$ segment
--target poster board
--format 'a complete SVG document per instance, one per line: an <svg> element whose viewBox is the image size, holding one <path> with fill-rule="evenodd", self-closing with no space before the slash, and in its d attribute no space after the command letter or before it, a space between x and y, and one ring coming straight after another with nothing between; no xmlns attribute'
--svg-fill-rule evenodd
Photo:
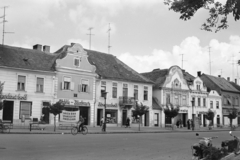
<svg viewBox="0 0 240 160"><path fill-rule="evenodd" d="M79 110L77 111L69 111L63 110L61 114L60 115L60 121L62 122L66 122L73 123L79 121L79 117L80 111Z"/></svg>
<svg viewBox="0 0 240 160"><path fill-rule="evenodd" d="M199 130L200 128L200 122L199 117L194 117L194 124L195 128L193 129Z"/></svg>

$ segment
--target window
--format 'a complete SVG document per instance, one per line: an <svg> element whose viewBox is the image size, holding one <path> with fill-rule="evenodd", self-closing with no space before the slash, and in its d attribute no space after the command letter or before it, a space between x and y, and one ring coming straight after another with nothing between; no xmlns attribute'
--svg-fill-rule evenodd
<svg viewBox="0 0 240 160"><path fill-rule="evenodd" d="M179 105L179 96L177 95L175 95L175 104L178 105Z"/></svg>
<svg viewBox="0 0 240 160"><path fill-rule="evenodd" d="M65 90L70 90L71 78L69 77L64 77L62 89Z"/></svg>
<svg viewBox="0 0 240 160"><path fill-rule="evenodd" d="M19 74L18 79L18 87L17 85L18 88L16 89L23 91L25 91L26 77L27 76L20 76Z"/></svg>
<svg viewBox="0 0 240 160"><path fill-rule="evenodd" d="M213 101L210 101L210 108L213 108Z"/></svg>
<svg viewBox="0 0 240 160"><path fill-rule="evenodd" d="M116 110L111 110L107 109L106 112L106 123L116 124L117 123L117 119L118 111Z"/></svg>
<svg viewBox="0 0 240 160"><path fill-rule="evenodd" d="M201 91L200 90L200 86L201 85L197 84L197 90Z"/></svg>
<svg viewBox="0 0 240 160"><path fill-rule="evenodd" d="M80 63L81 59L79 58L74 58L74 66L79 67L80 65Z"/></svg>
<svg viewBox="0 0 240 160"><path fill-rule="evenodd" d="M192 106L195 106L195 97L193 97L192 99L193 103L192 101Z"/></svg>
<svg viewBox="0 0 240 160"><path fill-rule="evenodd" d="M201 98L198 98L198 106L201 106Z"/></svg>
<svg viewBox="0 0 240 160"><path fill-rule="evenodd" d="M82 79L81 82L79 90L80 88L80 92L86 92L84 93L89 92L89 87L90 89L89 82L89 81L85 79Z"/></svg>
<svg viewBox="0 0 240 160"><path fill-rule="evenodd" d="M144 100L148 100L148 87L146 86L144 86L144 98L143 96Z"/></svg>
<svg viewBox="0 0 240 160"><path fill-rule="evenodd" d="M21 119L23 115L24 115L26 119L29 119L31 115L31 113L32 103L30 102L20 102L20 116L19 114L20 117L19 118Z"/></svg>
<svg viewBox="0 0 240 160"><path fill-rule="evenodd" d="M118 83L114 82L113 82L112 86L113 84L112 89L112 98L117 98L117 84Z"/></svg>
<svg viewBox="0 0 240 160"><path fill-rule="evenodd" d="M216 109L219 109L219 101L216 101Z"/></svg>
<svg viewBox="0 0 240 160"><path fill-rule="evenodd" d="M232 101L233 105L237 105L235 103L235 97L232 97Z"/></svg>
<svg viewBox="0 0 240 160"><path fill-rule="evenodd" d="M170 104L170 94L166 94L166 104Z"/></svg>
<svg viewBox="0 0 240 160"><path fill-rule="evenodd" d="M228 104L227 103L227 99L228 98L224 97L224 105Z"/></svg>
<svg viewBox="0 0 240 160"><path fill-rule="evenodd" d="M42 78L37 77L36 90L38 92L43 92L44 83L44 79Z"/></svg>
<svg viewBox="0 0 240 160"><path fill-rule="evenodd" d="M138 86L136 85L134 85L134 100L138 100Z"/></svg>
<svg viewBox="0 0 240 160"><path fill-rule="evenodd" d="M206 107L206 98L203 98L203 106Z"/></svg>
<svg viewBox="0 0 240 160"><path fill-rule="evenodd" d="M186 96L184 94L182 97L182 105L186 105Z"/></svg>
<svg viewBox="0 0 240 160"><path fill-rule="evenodd" d="M236 97L235 101L235 105L236 105L240 104L238 102L238 97Z"/></svg>
<svg viewBox="0 0 240 160"><path fill-rule="evenodd" d="M102 93L106 92L106 81L101 81L101 97L104 97L104 94Z"/></svg>
<svg viewBox="0 0 240 160"><path fill-rule="evenodd" d="M128 95L128 84L123 84L123 97L127 97Z"/></svg>

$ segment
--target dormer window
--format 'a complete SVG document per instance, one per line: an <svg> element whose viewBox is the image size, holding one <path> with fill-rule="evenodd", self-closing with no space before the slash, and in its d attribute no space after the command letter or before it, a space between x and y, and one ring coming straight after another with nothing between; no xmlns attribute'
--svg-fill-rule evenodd
<svg viewBox="0 0 240 160"><path fill-rule="evenodd" d="M74 66L79 67L80 67L81 58L77 57L78 58L74 58Z"/></svg>

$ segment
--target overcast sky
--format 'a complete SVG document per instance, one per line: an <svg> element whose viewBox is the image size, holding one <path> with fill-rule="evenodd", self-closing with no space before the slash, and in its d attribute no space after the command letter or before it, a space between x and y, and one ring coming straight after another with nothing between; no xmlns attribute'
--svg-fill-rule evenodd
<svg viewBox="0 0 240 160"><path fill-rule="evenodd" d="M216 33L201 30L200 27L208 16L208 12L204 10L198 11L192 19L188 21L179 20L180 14L168 10L167 6L163 5L163 0L1 0L0 7L7 6L6 11L6 15L5 32L14 32L14 34L5 34L4 44L14 46L29 48L36 44L48 45L51 47L50 51L55 52L65 44L76 43L80 43L84 48L89 49L89 28L92 27L91 48L93 50L108 53L108 32L109 22L111 27L110 36L111 54L117 57L139 73L151 71L156 68L164 69L169 68L173 65L178 65L194 76L197 76L197 70L210 75L209 54L209 48L210 46L211 66L211 74L215 76L221 75L224 77L237 78L237 71L240 71L237 67L237 60L240 59L240 21L235 22L231 16L229 18L229 28ZM3 7L0 11L0 18L3 14ZM1 23L0 29L2 33L3 27ZM182 62L182 53L183 55L183 65ZM224 2L226 0L219 0Z"/></svg>

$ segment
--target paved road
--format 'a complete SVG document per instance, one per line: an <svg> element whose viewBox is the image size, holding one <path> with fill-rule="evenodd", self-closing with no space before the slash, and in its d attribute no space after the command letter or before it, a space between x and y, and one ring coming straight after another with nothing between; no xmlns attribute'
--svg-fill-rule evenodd
<svg viewBox="0 0 240 160"><path fill-rule="evenodd" d="M17 134L0 134L0 159L3 160L72 160L187 160L191 159L191 152L190 145L198 141L194 133L184 132L186 133L159 133L125 134L98 134L80 135L73 136L69 134ZM201 132L199 136L220 136L214 142L215 145L220 146L222 140L231 139L227 132ZM240 132L236 130L235 134L240 136Z"/></svg>

